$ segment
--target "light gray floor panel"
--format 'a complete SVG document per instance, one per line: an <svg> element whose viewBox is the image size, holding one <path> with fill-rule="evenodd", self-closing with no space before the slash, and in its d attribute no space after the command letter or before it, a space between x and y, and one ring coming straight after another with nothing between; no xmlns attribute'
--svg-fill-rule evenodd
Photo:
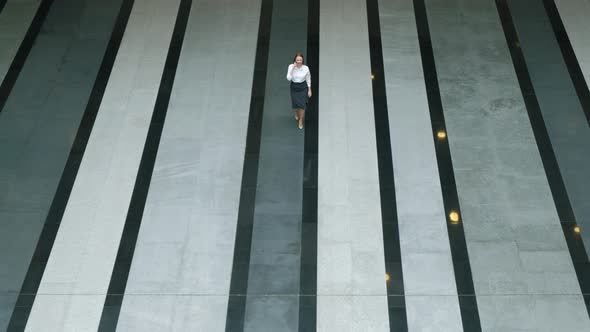
<svg viewBox="0 0 590 332"><path fill-rule="evenodd" d="M406 302L408 325L408 331L430 331L434 332L443 331L462 331L469 332L461 327L461 317L458 311L457 296L439 295L406 295Z"/></svg>
<svg viewBox="0 0 590 332"><path fill-rule="evenodd" d="M366 8L364 2L354 1L327 0L320 3L320 75L319 122L318 201L318 230L317 323L318 331L357 331L362 330L389 331L385 276L385 271L375 130L372 99L371 74Z"/></svg>
<svg viewBox="0 0 590 332"><path fill-rule="evenodd" d="M194 0L188 24L154 170L118 325L118 331L167 331L171 330L224 331L228 301L246 136L261 0L237 1ZM138 317L153 317L162 323L141 322ZM148 296L151 305L146 306L141 296ZM183 296L187 296L187 300L177 300ZM212 307L206 307L209 300Z"/></svg>
<svg viewBox="0 0 590 332"><path fill-rule="evenodd" d="M132 193L147 134L176 17L179 1L163 4L155 0L141 0L135 2L104 97L66 208L39 290L28 321L26 331L88 331L97 329L101 315Z"/></svg>
<svg viewBox="0 0 590 332"><path fill-rule="evenodd" d="M396 194L400 241L409 330L414 331L432 330L443 331L461 331L462 325L448 236L430 117L413 5L411 0L397 1L380 1L379 5L386 89Z"/></svg>
<svg viewBox="0 0 590 332"><path fill-rule="evenodd" d="M386 296L332 295L318 295L317 300L318 313L317 311L317 331L325 332L332 331L354 332L359 331L389 331L389 323L387 315L387 301ZM318 269L321 267L318 263Z"/></svg>
<svg viewBox="0 0 590 332"><path fill-rule="evenodd" d="M124 299L126 305L122 308L117 329L121 331L168 331L173 332L196 331L224 331L225 319L227 308L227 296L223 295L213 296L205 295L131 295L127 294Z"/></svg>
<svg viewBox="0 0 590 332"><path fill-rule="evenodd" d="M561 314L554 318L566 329L574 331L590 329L590 325L564 238L551 234L560 231L559 221L523 101L494 1L488 0L466 1L427 1L430 28L456 181L482 326L484 331L530 329L541 331L552 331L552 327L539 318L539 311L552 310ZM502 312L520 313L519 319L528 325L506 320L502 329L494 326L501 316L488 304L502 302ZM482 239L480 228L492 225L509 234L512 229L512 236L500 236L495 239ZM576 304L564 312L560 307L562 303ZM544 297L537 294L552 296L553 302L541 301ZM503 301L508 294L519 301ZM537 237L544 239L544 243L538 242ZM534 232L526 232L526 226Z"/></svg>
<svg viewBox="0 0 590 332"><path fill-rule="evenodd" d="M56 0L53 5L42 28L44 32L38 36L32 48L0 116L0 197L0 293L18 294L24 280L44 222L47 216L89 97L120 6L120 0L105 1L100 4L84 1ZM2 41L2 57L14 55L36 9L38 2L26 1L9 1L0 16ZM81 49L93 48L93 52L80 59ZM6 327L12 309L5 320L0 318L0 330ZM96 7L101 7L100 21L96 23ZM69 7L68 16L63 16L62 7ZM94 34L86 34L92 21Z"/></svg>

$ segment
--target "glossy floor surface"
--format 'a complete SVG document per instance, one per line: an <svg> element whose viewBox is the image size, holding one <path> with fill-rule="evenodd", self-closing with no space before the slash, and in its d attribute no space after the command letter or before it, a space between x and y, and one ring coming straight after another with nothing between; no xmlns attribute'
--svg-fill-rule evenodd
<svg viewBox="0 0 590 332"><path fill-rule="evenodd" d="M590 91L589 0L0 0L0 331L534 331L590 331ZM286 70L296 52L302 52L313 77L304 130L299 130L291 108Z"/></svg>

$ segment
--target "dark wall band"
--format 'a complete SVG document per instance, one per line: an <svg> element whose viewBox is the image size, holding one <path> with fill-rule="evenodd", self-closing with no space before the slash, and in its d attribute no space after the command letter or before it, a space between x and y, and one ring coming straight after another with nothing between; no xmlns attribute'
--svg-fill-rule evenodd
<svg viewBox="0 0 590 332"><path fill-rule="evenodd" d="M24 38L12 62L0 87L0 111L1 113L11 92L22 69L31 50L40 31L42 25L46 18L53 3L53 0L43 0L40 5Z"/></svg>
<svg viewBox="0 0 590 332"><path fill-rule="evenodd" d="M87 105L65 166L47 217L17 300L16 306L11 316L8 327L8 331L24 331L33 304L48 260L70 195L100 106L124 32L134 1L130 0L125 0L122 4L118 15ZM51 1L43 1L47 6L44 10L44 14L39 14L40 8L35 19L39 26L47 14ZM29 37L30 43L34 42L34 37ZM20 67L25 63L23 58ZM28 54L29 46L25 53Z"/></svg>
<svg viewBox="0 0 590 332"><path fill-rule="evenodd" d="M390 331L408 331L404 291L403 276L395 191L395 181L394 177L386 93L380 23L378 0L366 0L371 65L373 98L376 141L378 159L379 181L384 251L386 272L390 279L386 282L387 290L389 321Z"/></svg>
<svg viewBox="0 0 590 332"><path fill-rule="evenodd" d="M258 166L260 152L261 134L268 60L273 0L262 0L254 68L246 142L237 224L230 287L230 292L226 320L226 331L243 331L244 323L248 277L251 250Z"/></svg>
<svg viewBox="0 0 590 332"><path fill-rule="evenodd" d="M496 0L496 5L504 31L505 36L510 52L529 118L555 204L559 216L566 241L574 266L580 287L585 299L587 311L590 317L590 265L581 235L576 231L578 227L567 192L548 133L525 60L524 55L521 49L517 32L506 0Z"/></svg>
<svg viewBox="0 0 590 332"><path fill-rule="evenodd" d="M426 88L436 152L444 206L446 214L448 232L457 290L463 327L465 331L481 331L481 326L466 242L462 222L455 222L450 219L451 212L455 212L461 217L460 209L448 139L437 139L437 133L441 131L447 134L434 56L426 9L424 0L414 0L414 6Z"/></svg>
<svg viewBox="0 0 590 332"><path fill-rule="evenodd" d="M138 171L118 251L102 313L98 332L115 332L116 328L136 244L152 176L172 90L192 4L192 0L181 0L164 67L157 96Z"/></svg>

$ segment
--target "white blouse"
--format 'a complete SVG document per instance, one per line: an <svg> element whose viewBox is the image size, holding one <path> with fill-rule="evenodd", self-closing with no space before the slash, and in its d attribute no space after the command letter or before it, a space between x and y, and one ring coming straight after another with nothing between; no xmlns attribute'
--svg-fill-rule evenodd
<svg viewBox="0 0 590 332"><path fill-rule="evenodd" d="M303 64L300 68L296 67L293 69L294 64L290 64L288 68L287 77L286 75L287 80L291 81L295 83L300 83L306 81L309 88L310 86L311 88L311 77L310 72L308 66L304 65Z"/></svg>

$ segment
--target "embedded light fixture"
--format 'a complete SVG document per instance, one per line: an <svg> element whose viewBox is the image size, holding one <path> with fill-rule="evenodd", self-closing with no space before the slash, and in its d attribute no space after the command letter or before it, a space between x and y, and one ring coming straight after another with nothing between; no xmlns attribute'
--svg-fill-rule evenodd
<svg viewBox="0 0 590 332"><path fill-rule="evenodd" d="M385 279L386 281L390 281L390 275L387 273L386 272Z"/></svg>
<svg viewBox="0 0 590 332"><path fill-rule="evenodd" d="M580 229L579 226L575 226L574 228L574 232L576 233L580 233Z"/></svg>
<svg viewBox="0 0 590 332"><path fill-rule="evenodd" d="M437 132L437 136L439 139L443 139L447 137L445 136L447 136L445 131L441 130Z"/></svg>
<svg viewBox="0 0 590 332"><path fill-rule="evenodd" d="M375 78L374 74L372 72L370 76L371 80L374 80Z"/></svg>
<svg viewBox="0 0 590 332"><path fill-rule="evenodd" d="M450 220L452 224L458 224L459 222L459 213L455 211L451 211L449 215Z"/></svg>

